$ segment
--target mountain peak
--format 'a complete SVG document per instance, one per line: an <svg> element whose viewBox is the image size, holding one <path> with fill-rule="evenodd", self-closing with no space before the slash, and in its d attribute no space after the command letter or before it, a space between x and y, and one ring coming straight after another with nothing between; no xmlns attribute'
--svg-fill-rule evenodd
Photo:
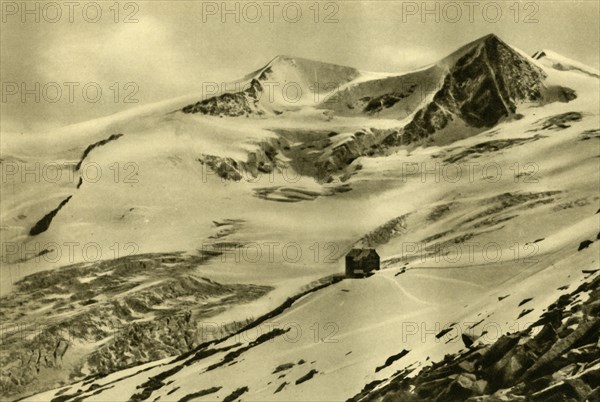
<svg viewBox="0 0 600 402"><path fill-rule="evenodd" d="M486 41L491 40L498 41L502 41L500 37L493 33L488 33L490 34L485 35L478 39L480 41Z"/></svg>
<svg viewBox="0 0 600 402"><path fill-rule="evenodd" d="M451 66L455 64L459 59L476 48L480 48L483 46L489 47L493 47L504 46L512 49L512 47L505 43L503 40L493 33L490 33L467 43L454 51L447 56L440 60L437 64L440 65Z"/></svg>
<svg viewBox="0 0 600 402"><path fill-rule="evenodd" d="M513 50L515 50L514 48L505 42L498 36L493 33L490 33L472 42L471 41L471 45L482 46L494 47L501 46L507 47Z"/></svg>
<svg viewBox="0 0 600 402"><path fill-rule="evenodd" d="M279 63L279 62L283 62L293 60L294 58L293 56L282 54L278 54L280 55L277 55L267 63L267 66Z"/></svg>
<svg viewBox="0 0 600 402"><path fill-rule="evenodd" d="M274 66L280 65L291 64L294 66L299 66L299 68L332 68L334 67L339 68L350 69L354 69L354 68L334 63L301 57L283 54L281 54L276 56L272 59L262 68L265 69Z"/></svg>
<svg viewBox="0 0 600 402"><path fill-rule="evenodd" d="M489 34L466 45L443 60L444 65L448 71L441 88L424 108L419 110L411 122L406 125L402 136L394 135L387 142L395 146L399 143L406 144L422 140L443 129L450 127L458 121L475 131L494 126L502 119L510 116L515 113L519 102L538 102L542 99L544 86L542 82L546 76L543 70L528 60L526 55L506 44L494 34Z"/></svg>

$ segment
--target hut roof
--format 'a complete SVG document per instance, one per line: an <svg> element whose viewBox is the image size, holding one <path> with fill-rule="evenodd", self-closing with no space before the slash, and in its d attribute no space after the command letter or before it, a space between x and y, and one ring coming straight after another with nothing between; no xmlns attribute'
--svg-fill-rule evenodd
<svg viewBox="0 0 600 402"><path fill-rule="evenodd" d="M375 249L371 248L355 248L351 250L350 250L347 255L351 257L355 260L360 260L365 258L373 254L377 255L377 253Z"/></svg>

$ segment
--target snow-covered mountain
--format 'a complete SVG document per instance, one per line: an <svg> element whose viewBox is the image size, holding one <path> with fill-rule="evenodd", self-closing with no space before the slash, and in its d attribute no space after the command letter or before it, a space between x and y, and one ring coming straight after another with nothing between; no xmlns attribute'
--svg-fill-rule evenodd
<svg viewBox="0 0 600 402"><path fill-rule="evenodd" d="M545 65L560 71L575 71L598 78L600 75L599 71L575 60L570 59L548 49L544 49L536 52L531 57Z"/></svg>
<svg viewBox="0 0 600 402"><path fill-rule="evenodd" d="M262 68L237 81L219 86L219 94L201 100L182 109L186 113L200 113L208 115L237 117L242 116L270 114L278 114L290 109L308 105L316 105L320 103L340 86L348 83L360 76L360 72L354 68L287 56L278 56Z"/></svg>
<svg viewBox="0 0 600 402"><path fill-rule="evenodd" d="M597 284L600 139L598 76L592 69L546 50L530 57L491 34L463 46L437 63L412 72L375 73L283 55L214 94L195 94L38 135L3 134L0 161L3 165L1 228L3 253L1 318L3 322L0 386L3 397L36 400L310 400L381 399L394 392L405 377L466 348L463 333L479 348L488 347L509 331L525 337L529 328L561 295L572 294L582 283ZM377 247L383 269L364 279L343 278L344 255L354 246ZM42 167L64 165L60 178L50 181ZM472 395L496 393L497 386L479 382ZM21 173L40 165L39 181ZM564 338L577 328L566 326L559 332ZM474 382L490 379L478 372Z"/></svg>

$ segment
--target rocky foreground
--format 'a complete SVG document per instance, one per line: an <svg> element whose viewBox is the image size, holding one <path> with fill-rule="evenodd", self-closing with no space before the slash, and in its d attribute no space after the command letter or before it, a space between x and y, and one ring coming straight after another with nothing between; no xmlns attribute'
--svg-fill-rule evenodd
<svg viewBox="0 0 600 402"><path fill-rule="evenodd" d="M390 383L377 389L378 383L370 383L350 401L377 401L388 402L411 401L579 401L600 401L600 343L599 339L600 319L600 277L595 270L590 271L586 281L570 294L565 294L548 307L539 320L523 331L505 335L492 344L485 345L465 334L461 336L467 349L455 355L447 355L443 360L425 368L416 377L408 377L417 367L410 367L395 374Z"/></svg>

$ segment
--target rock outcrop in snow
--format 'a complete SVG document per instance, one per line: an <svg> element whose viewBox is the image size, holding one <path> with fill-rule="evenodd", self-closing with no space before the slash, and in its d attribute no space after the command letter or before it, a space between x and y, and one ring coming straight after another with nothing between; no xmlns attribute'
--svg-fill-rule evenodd
<svg viewBox="0 0 600 402"><path fill-rule="evenodd" d="M195 104L186 106L181 110L185 113L201 113L206 115L234 117L243 116L247 116L251 114L261 115L265 112L259 107L259 99L263 90L262 86L257 79L252 79L247 88L240 92L226 93L200 101Z"/></svg>
<svg viewBox="0 0 600 402"><path fill-rule="evenodd" d="M595 276L572 292L564 295L550 305L542 317L525 330L503 336L492 344L484 345L463 334L463 339L466 349L459 353L446 356L443 360L423 369L417 376L408 376L415 368L410 368L397 372L387 384L375 383L368 384L361 393L350 399L349 402L412 401L450 401L463 402L522 400L542 401L551 400L568 400L587 401L598 400L600 393L598 386L600 363L600 347L597 334L600 329L600 277Z"/></svg>

